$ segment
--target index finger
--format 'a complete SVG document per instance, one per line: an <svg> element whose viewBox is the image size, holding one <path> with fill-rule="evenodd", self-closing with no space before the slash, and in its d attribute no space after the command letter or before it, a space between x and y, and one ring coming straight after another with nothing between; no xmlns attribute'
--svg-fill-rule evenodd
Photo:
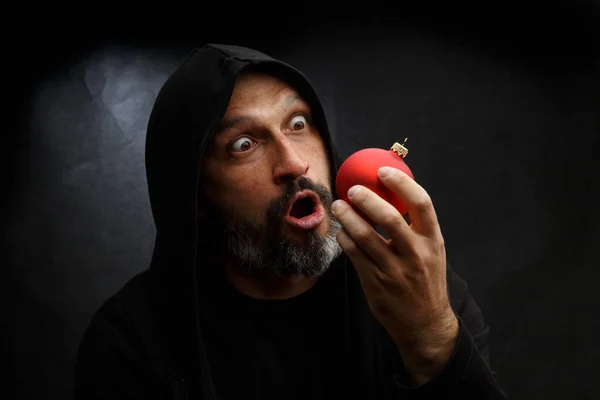
<svg viewBox="0 0 600 400"><path fill-rule="evenodd" d="M405 173L398 169L390 167L381 167L378 172L379 177L383 184L391 190L396 195L397 195L407 208L413 230L425 236L431 236L441 234L439 224L432 200L428 193L418 183Z"/></svg>

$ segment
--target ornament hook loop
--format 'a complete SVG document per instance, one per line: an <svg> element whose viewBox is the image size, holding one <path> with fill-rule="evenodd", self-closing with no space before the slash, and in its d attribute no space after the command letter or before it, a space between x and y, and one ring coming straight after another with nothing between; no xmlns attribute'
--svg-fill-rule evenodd
<svg viewBox="0 0 600 400"><path fill-rule="evenodd" d="M405 138L404 142L401 144L397 142L393 144L391 148L389 149L397 153L399 157L403 158L407 156L408 152L408 150L404 145L406 144L407 138Z"/></svg>

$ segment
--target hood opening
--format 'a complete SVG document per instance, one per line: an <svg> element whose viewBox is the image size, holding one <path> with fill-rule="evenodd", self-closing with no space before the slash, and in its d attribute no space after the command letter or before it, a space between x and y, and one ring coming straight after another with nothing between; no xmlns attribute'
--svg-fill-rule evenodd
<svg viewBox="0 0 600 400"><path fill-rule="evenodd" d="M152 298L163 325L163 330L175 356L173 368L200 391L191 394L208 399L217 398L206 354L199 313L208 305L200 303L199 283L210 276L210 267L213 263L211 247L203 246L203 238L210 235L199 222L197 212L201 192L202 159L212 140L214 129L224 115L238 75L242 70L251 69L273 75L289 83L306 101L312 109L314 121L324 141L330 162L332 196L336 199L335 178L339 164L339 156L333 145L322 104L313 86L303 74L290 65L254 50L237 46L219 45L207 45L191 52L167 80L159 92L152 110L147 127L145 157L148 188L157 234L150 270L153 281ZM307 200L294 205L293 212L301 215L311 208ZM345 283L337 282L337 286L345 290Z"/></svg>

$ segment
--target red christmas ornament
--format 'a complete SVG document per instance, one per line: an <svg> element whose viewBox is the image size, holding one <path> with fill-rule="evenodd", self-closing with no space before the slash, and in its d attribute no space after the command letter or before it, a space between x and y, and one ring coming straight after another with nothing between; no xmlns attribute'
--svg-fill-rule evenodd
<svg viewBox="0 0 600 400"><path fill-rule="evenodd" d="M372 225L376 225L365 214L352 204L347 195L348 190L355 185L361 185L370 189L392 205L405 217L407 213L407 208L395 194L380 181L377 174L379 169L384 166L389 166L401 170L414 179L413 173L404 161L404 159L408 153L408 149L404 145L407 139L406 138L403 144L396 143L388 150L376 148L368 148L356 152L346 159L341 166L338 171L336 179L336 191L339 198L345 201L352 206L359 215Z"/></svg>

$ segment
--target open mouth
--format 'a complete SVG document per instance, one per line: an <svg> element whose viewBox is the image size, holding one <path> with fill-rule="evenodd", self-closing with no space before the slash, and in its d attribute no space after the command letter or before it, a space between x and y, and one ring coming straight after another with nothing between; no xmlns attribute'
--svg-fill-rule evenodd
<svg viewBox="0 0 600 400"><path fill-rule="evenodd" d="M324 209L317 195L311 191L304 191L299 193L290 201L289 206L285 215L285 219L287 223L296 228L306 230L315 228L324 220L325 214Z"/></svg>
<svg viewBox="0 0 600 400"><path fill-rule="evenodd" d="M293 201L290 209L288 213L291 217L298 219L306 217L314 213L316 204L317 202L314 196L307 196L302 197L298 198L294 201Z"/></svg>

